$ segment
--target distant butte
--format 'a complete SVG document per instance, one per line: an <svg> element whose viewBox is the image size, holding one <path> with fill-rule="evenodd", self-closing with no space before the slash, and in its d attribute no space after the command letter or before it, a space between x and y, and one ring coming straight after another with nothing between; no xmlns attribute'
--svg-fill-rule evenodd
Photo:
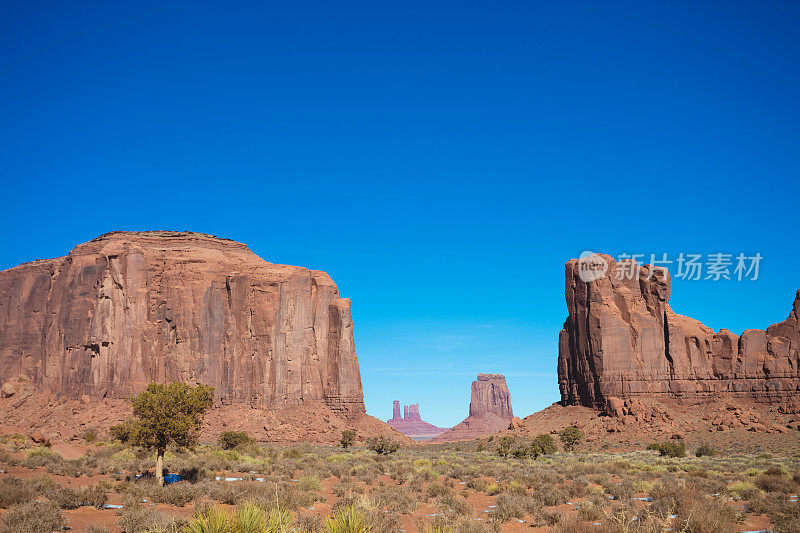
<svg viewBox="0 0 800 533"><path fill-rule="evenodd" d="M437 436L448 430L445 428L440 428L422 420L419 413L419 404L413 404L404 406L403 411L403 416L400 415L400 404L396 399L393 403L393 418L387 421L388 424L405 435L415 439L429 439Z"/></svg>
<svg viewBox="0 0 800 533"><path fill-rule="evenodd" d="M479 437L496 433L507 428L514 417L510 401L510 394L504 376L500 374L479 374L476 381L472 382L471 400L469 410L469 416L456 426L435 438L432 442L441 442L473 439Z"/></svg>

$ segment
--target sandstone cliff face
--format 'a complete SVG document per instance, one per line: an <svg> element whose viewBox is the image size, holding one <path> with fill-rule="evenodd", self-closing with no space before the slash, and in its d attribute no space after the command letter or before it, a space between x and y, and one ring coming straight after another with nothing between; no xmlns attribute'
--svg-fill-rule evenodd
<svg viewBox="0 0 800 533"><path fill-rule="evenodd" d="M488 415L493 415L508 420L513 419L513 412L510 401L510 394L506 383L505 378L502 374L478 374L477 379L472 384L471 400L469 411L469 416L474 417L482 417Z"/></svg>
<svg viewBox="0 0 800 533"><path fill-rule="evenodd" d="M337 286L326 273L298 267L267 263L242 244L208 235L180 232L114 232L77 246L67 257L32 262L0 272L0 383L23 376L39 389L71 398L126 398L153 381L201 382L214 387L217 404L247 404L254 407L279 408L322 403L345 416L354 417L364 412L360 373L354 347L350 301L339 297Z"/></svg>
<svg viewBox="0 0 800 533"><path fill-rule="evenodd" d="M472 383L469 416L457 425L435 438L432 442L441 442L470 439L495 433L508 427L510 422L514 417L510 401L510 394L504 376L500 374L478 374L477 379Z"/></svg>
<svg viewBox="0 0 800 533"><path fill-rule="evenodd" d="M800 290L796 296L793 310L787 320L763 330L746 330L740 337L725 329L715 332L696 320L674 313L668 304L670 293L670 278L666 271L641 267L638 277L617 279L617 271L625 265L604 254L609 267L606 275L588 283L580 280L578 259L566 263L566 297L569 314L559 338L558 372L562 403L604 408L609 398L640 396L699 397L719 394L754 398L760 401L782 401L800 390L798 350L800 343L798 320L800 313Z"/></svg>

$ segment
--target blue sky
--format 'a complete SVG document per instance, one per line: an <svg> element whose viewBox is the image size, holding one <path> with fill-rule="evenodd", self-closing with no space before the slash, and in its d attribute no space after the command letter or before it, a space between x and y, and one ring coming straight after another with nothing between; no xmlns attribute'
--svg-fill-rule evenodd
<svg viewBox="0 0 800 533"><path fill-rule="evenodd" d="M38 258L64 255L76 244L111 230L187 229L244 241L265 260L327 270L352 303L368 413L388 419L393 399L420 403L422 416L439 425L453 425L466 416L470 382L479 371L506 373L516 414L527 415L559 399L555 379L557 336L566 314L563 292L563 263L586 249L612 253L761 253L764 257L757 282L675 281L672 308L717 328L764 327L786 317L800 282L797 210L800 170L799 4L795 2L532 2L276 3L134 2L5 2L0 24L0 172L4 202L0 215L0 269Z"/></svg>

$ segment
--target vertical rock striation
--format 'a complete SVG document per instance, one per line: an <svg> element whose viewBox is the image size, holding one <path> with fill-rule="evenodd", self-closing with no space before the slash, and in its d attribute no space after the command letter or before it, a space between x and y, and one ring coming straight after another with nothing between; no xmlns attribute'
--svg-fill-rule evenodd
<svg viewBox="0 0 800 533"><path fill-rule="evenodd" d="M135 394L152 381L200 382L213 386L218 404L247 404L254 407L279 408L323 403L346 417L355 417L364 412L362 386L354 345L350 301L339 297L337 286L326 273L293 266L270 264L252 253L244 244L203 234L184 232L112 232L75 247L68 256L24 264L0 273L0 382L20 377L31 380L37 388L68 397L125 398Z"/></svg>
<svg viewBox="0 0 800 533"><path fill-rule="evenodd" d="M472 383L469 416L457 425L435 438L432 442L441 442L471 439L495 433L508 427L510 422L514 417L510 399L510 394L504 376L500 374L478 374L477 379Z"/></svg>
<svg viewBox="0 0 800 533"><path fill-rule="evenodd" d="M558 374L562 403L604 408L609 398L641 396L699 397L719 394L754 398L759 401L776 402L796 394L800 391L799 329L800 291L796 295L793 309L788 319L765 330L749 329L738 336L725 329L716 332L696 320L674 313L668 304L671 289L668 271L644 265L633 278L625 275L632 271L628 261L617 262L609 256L603 255L609 266L606 275L587 283L580 278L580 262L574 259L567 262L565 295L569 314L559 337Z"/></svg>

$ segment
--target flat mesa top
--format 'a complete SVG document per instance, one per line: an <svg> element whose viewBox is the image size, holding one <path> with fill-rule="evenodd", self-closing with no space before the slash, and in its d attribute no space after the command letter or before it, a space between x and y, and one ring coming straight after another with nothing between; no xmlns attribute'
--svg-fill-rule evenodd
<svg viewBox="0 0 800 533"><path fill-rule="evenodd" d="M480 381L502 380L506 380L503 374L486 374L480 373L482 374L478 374L477 380Z"/></svg>

